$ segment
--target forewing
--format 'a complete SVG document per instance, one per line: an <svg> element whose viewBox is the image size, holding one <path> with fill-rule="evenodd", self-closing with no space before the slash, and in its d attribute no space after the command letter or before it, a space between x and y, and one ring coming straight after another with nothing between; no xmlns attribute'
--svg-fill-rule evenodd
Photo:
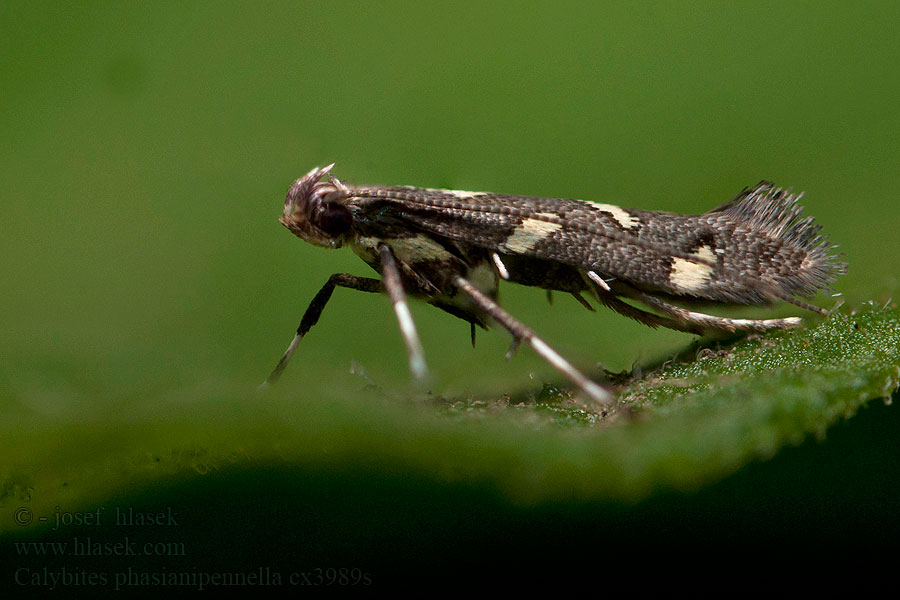
<svg viewBox="0 0 900 600"><path fill-rule="evenodd" d="M678 292L667 283L673 257L691 255L680 251L669 240L668 235L688 218L682 215L624 209L614 205L563 199L400 187L356 188L355 193L370 200L365 213L401 219L412 228L505 255L525 256L601 273L604 277L623 280L642 288Z"/></svg>
<svg viewBox="0 0 900 600"><path fill-rule="evenodd" d="M606 279L622 281L641 290L723 302L754 303L812 293L829 285L845 268L827 252L830 248L810 218L802 219L796 197L763 182L755 188L742 192L735 200L703 215L683 215L674 213L625 209L614 205L575 200L402 187L356 188L361 197L385 203L373 212L403 221L407 227L502 254L531 257L596 272Z"/></svg>

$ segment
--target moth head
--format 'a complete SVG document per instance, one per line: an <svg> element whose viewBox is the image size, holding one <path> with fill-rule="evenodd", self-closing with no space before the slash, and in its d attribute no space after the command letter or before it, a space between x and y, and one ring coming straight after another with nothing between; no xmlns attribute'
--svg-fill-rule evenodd
<svg viewBox="0 0 900 600"><path fill-rule="evenodd" d="M283 215L280 219L281 223L299 237L312 244L330 248L338 248L343 244L352 226L352 215L349 208L342 202L350 196L350 189L342 182L329 173L334 164L321 168L315 168L292 184L285 199Z"/></svg>

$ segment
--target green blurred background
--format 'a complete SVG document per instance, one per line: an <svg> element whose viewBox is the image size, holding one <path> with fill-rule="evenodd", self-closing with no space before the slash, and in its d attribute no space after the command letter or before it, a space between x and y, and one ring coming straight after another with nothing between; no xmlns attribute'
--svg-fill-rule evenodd
<svg viewBox="0 0 900 600"><path fill-rule="evenodd" d="M763 178L807 192L804 205L845 253L851 270L836 286L848 304L895 295L900 255L890 237L900 221L895 205L897 167L900 162L900 5L894 2L680 3L196 2L6 2L0 5L0 287L0 404L7 439L31 430L63 431L73 423L101 433L112 423L154 423L175 412L207 433L225 413L229 424L240 420L252 404L233 400L266 376L291 338L303 308L332 272L372 275L352 252L317 249L293 237L276 222L287 186L313 167L336 161L336 175L353 183L403 184L581 198L640 208L702 213ZM850 476L848 488L866 490L897 464L897 452L884 454L897 422L896 411L879 405L840 427L824 443L812 442L765 465L753 465L712 492L622 508L621 538L635 522L648 540L679 506L700 523L749 490L780 489L778 483L812 468L823 477L805 482L804 503ZM388 300L340 290L281 380L296 402L346 398L365 384L348 369L357 360L376 383L388 390L404 386L408 376L405 353ZM399 545L428 563L433 542L465 522L474 530L453 548L477 549L479 518L499 514L492 550L505 555L514 543L543 538L557 552L594 512L580 505L515 511L500 500L437 486L408 492L412 499L444 502L433 516L421 510L395 524L419 523L398 542L382 519L361 548ZM548 308L542 291L504 287L503 305L583 367L599 361L614 372L673 354L691 342L691 336L649 330L606 311L591 315L563 296ZM483 333L472 351L466 325L426 305L412 306L440 394L495 395L524 392L554 372L528 351L505 363L507 336L501 332ZM272 501L280 480L250 469L232 479L189 482L171 493L208 497L247 485L263 487L259 502ZM380 484L354 471L327 481L362 503ZM827 508L877 503L878 487L822 506L822 522L832 520ZM378 551L343 554L327 544L307 556L378 557ZM847 474L846 448L854 451L863 471ZM247 558L232 546L222 564L239 564ZM251 541L256 523L251 522L239 534ZM403 472L391 492L404 497ZM775 518L789 524L796 515L788 511ZM796 314L784 306L768 313ZM451 512L452 501L470 508Z"/></svg>

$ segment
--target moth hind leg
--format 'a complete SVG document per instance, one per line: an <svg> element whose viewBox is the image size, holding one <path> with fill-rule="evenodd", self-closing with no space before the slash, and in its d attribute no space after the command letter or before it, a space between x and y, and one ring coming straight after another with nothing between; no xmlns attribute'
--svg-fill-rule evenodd
<svg viewBox="0 0 900 600"><path fill-rule="evenodd" d="M665 301L655 296L636 290L632 290L631 297L670 317L676 322L694 326L703 330L711 329L730 332L743 331L765 332L774 329L783 329L794 328L802 325L802 318L794 317L771 319L735 319L723 317L692 311Z"/></svg>
<svg viewBox="0 0 900 600"><path fill-rule="evenodd" d="M608 284L593 271L589 271L582 274L586 284L596 300L609 308L622 315L654 329L664 327L675 330L699 335L703 333L703 328L696 324L661 316L634 306L625 302L620 299L621 293L617 291L613 292Z"/></svg>
<svg viewBox="0 0 900 600"><path fill-rule="evenodd" d="M703 327L696 323L678 320L658 315L641 309L624 302L618 297L611 294L599 294L599 301L607 307L624 316L630 318L654 329L661 327L692 334L700 335L705 331Z"/></svg>
<svg viewBox="0 0 900 600"><path fill-rule="evenodd" d="M484 312L499 323L513 335L512 353L521 341L525 341L543 358L572 381L594 402L601 405L610 405L614 398L609 392L585 376L535 334L532 330L516 319L506 311L494 300L482 292L465 278L459 275L454 275L453 280L454 285L469 296Z"/></svg>

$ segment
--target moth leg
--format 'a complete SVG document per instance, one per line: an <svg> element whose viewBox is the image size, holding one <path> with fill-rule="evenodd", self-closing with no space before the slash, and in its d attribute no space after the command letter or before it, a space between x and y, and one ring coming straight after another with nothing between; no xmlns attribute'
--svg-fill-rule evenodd
<svg viewBox="0 0 900 600"><path fill-rule="evenodd" d="M408 351L410 368L414 381L422 382L427 378L428 370L422 346L420 341L408 306L397 263L389 246L381 243L378 248L382 267L383 284L392 302L397 319Z"/></svg>
<svg viewBox="0 0 900 600"><path fill-rule="evenodd" d="M695 334L699 335L703 333L703 328L695 324L676 320L654 314L635 307L622 301L617 297L610 294L599 294L598 299L601 303L618 313L622 315L635 320L652 328L656 328L660 326L682 332Z"/></svg>
<svg viewBox="0 0 900 600"><path fill-rule="evenodd" d="M587 278L592 281L602 289L607 292L611 292L611 289L605 280L600 277L595 271L591 270L586 272Z"/></svg>
<svg viewBox="0 0 900 600"><path fill-rule="evenodd" d="M498 273L501 278L505 280L508 280L510 276L508 271L506 267L498 253L494 252L491 255L492 260L494 263Z"/></svg>
<svg viewBox="0 0 900 600"><path fill-rule="evenodd" d="M459 275L454 275L453 282L457 287L471 297L478 306L510 332L514 338L513 347L518 345L517 340L524 340L543 358L565 375L595 402L602 405L612 404L613 396L597 384L585 376L536 335L532 330L513 317L494 301L479 290L467 280Z"/></svg>
<svg viewBox="0 0 900 600"><path fill-rule="evenodd" d="M661 326L678 331L697 334L701 334L703 329L692 324L688 324L652 313L633 306L622 301L611 290L605 281L592 271L588 271L582 275L597 301L618 313L654 329Z"/></svg>
<svg viewBox="0 0 900 600"><path fill-rule="evenodd" d="M318 321L325 306L328 302L335 288L340 287L373 293L378 293L383 290L381 281L374 279L342 273L340 274L333 274L313 298L302 317L300 324L292 341L273 371L260 387L264 387L275 383L279 378L300 342L306 334Z"/></svg>
<svg viewBox="0 0 900 600"><path fill-rule="evenodd" d="M506 355L506 360L510 361L516 353L520 345L522 340L520 337L513 335L513 339L509 348Z"/></svg>
<svg viewBox="0 0 900 600"><path fill-rule="evenodd" d="M571 292L571 295L584 307L591 312L595 312L595 309L583 298L579 292Z"/></svg>
<svg viewBox="0 0 900 600"><path fill-rule="evenodd" d="M676 320L689 324L693 324L702 328L722 330L730 332L739 331L753 331L762 332L772 329L784 329L802 326L802 319L798 317L760 320L750 319L732 319L691 311L664 301L654 296L634 290L634 298L672 317Z"/></svg>

